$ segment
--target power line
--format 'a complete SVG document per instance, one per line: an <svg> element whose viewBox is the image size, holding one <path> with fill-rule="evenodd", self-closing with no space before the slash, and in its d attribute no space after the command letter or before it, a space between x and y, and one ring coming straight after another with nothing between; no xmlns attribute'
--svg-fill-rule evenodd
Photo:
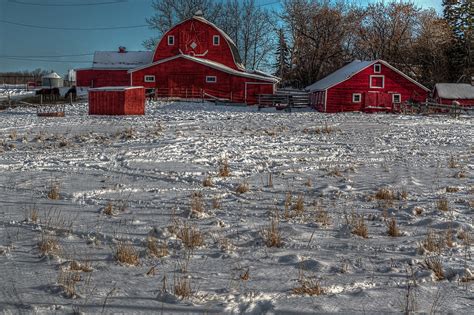
<svg viewBox="0 0 474 315"><path fill-rule="evenodd" d="M56 30L77 31L85 31L106 30L127 29L140 28L149 27L149 25L148 24L136 25L126 26L106 27L84 28L73 28L55 27L43 26L27 24L20 23L9 21L4 20L0 20L0 23L10 24L13 25L25 27L41 29Z"/></svg>
<svg viewBox="0 0 474 315"><path fill-rule="evenodd" d="M71 4L63 3L36 3L23 1L15 0L8 0L8 2L21 5L41 6L46 7L66 7L87 6L91 6L106 5L123 3L129 1L127 0L117 0L100 2L92 3L69 3Z"/></svg>
<svg viewBox="0 0 474 315"><path fill-rule="evenodd" d="M0 57L0 59L16 60L23 61L36 61L45 62L50 63L48 62L65 63L84 63L91 64L91 61L87 61L71 60L47 60L43 59L27 58L8 57Z"/></svg>
<svg viewBox="0 0 474 315"><path fill-rule="evenodd" d="M60 55L0 55L0 58L53 58L72 57L87 56L91 56L95 54L93 53L85 53L84 54L80 54Z"/></svg>

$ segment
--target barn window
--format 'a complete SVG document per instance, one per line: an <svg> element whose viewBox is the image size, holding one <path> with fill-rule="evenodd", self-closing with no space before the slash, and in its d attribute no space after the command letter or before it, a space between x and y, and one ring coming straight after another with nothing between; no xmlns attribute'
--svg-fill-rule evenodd
<svg viewBox="0 0 474 315"><path fill-rule="evenodd" d="M352 96L352 102L355 103L360 103L362 99L361 93L354 93Z"/></svg>
<svg viewBox="0 0 474 315"><path fill-rule="evenodd" d="M219 46L220 44L220 36L218 35L214 35L213 38L213 42L214 46Z"/></svg>
<svg viewBox="0 0 474 315"><path fill-rule="evenodd" d="M144 78L144 82L155 82L155 76L153 75L145 75Z"/></svg>
<svg viewBox="0 0 474 315"><path fill-rule="evenodd" d="M370 76L370 88L384 88L384 76L380 75L374 75Z"/></svg>
<svg viewBox="0 0 474 315"><path fill-rule="evenodd" d="M392 94L392 103L401 103L401 94Z"/></svg>
<svg viewBox="0 0 474 315"><path fill-rule="evenodd" d="M215 76L206 76L206 83L216 83L217 81L217 77Z"/></svg>
<svg viewBox="0 0 474 315"><path fill-rule="evenodd" d="M381 73L381 64L375 64L374 67L374 73Z"/></svg>
<svg viewBox="0 0 474 315"><path fill-rule="evenodd" d="M175 37L173 35L169 35L168 38L168 45L174 45L175 41Z"/></svg>

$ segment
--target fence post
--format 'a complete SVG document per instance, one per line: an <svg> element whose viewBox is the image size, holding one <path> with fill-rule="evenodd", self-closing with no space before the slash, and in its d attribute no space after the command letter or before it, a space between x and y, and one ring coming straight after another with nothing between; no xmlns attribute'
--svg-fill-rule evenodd
<svg viewBox="0 0 474 315"><path fill-rule="evenodd" d="M43 94L40 94L40 105L43 105Z"/></svg>
<svg viewBox="0 0 474 315"><path fill-rule="evenodd" d="M69 93L69 101L71 102L69 102L71 106L72 104L72 93L73 92Z"/></svg>

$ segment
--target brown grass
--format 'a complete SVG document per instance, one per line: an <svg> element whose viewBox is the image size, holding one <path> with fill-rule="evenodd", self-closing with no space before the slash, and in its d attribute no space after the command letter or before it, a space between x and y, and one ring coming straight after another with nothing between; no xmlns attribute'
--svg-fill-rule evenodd
<svg viewBox="0 0 474 315"><path fill-rule="evenodd" d="M55 237L42 234L41 239L38 243L38 248L40 252L41 256L52 255L59 255L61 251L61 247L58 241Z"/></svg>
<svg viewBox="0 0 474 315"><path fill-rule="evenodd" d="M71 271L82 272L86 272L86 273L94 271L93 270L90 261L79 262L75 260L71 260L73 261L69 262L69 270Z"/></svg>
<svg viewBox="0 0 474 315"><path fill-rule="evenodd" d="M436 252L441 253L441 252L445 246L445 239L430 229L427 234L425 239L422 241L421 246L426 250L429 252Z"/></svg>
<svg viewBox="0 0 474 315"><path fill-rule="evenodd" d="M63 289L65 296L69 298L73 298L77 296L76 290L76 286L77 282L81 281L81 276L79 272L71 271L66 271L61 269L59 272L57 282L59 286Z"/></svg>
<svg viewBox="0 0 474 315"><path fill-rule="evenodd" d="M335 168L331 170L328 173L329 176L337 177L341 177L343 176L341 172L338 168Z"/></svg>
<svg viewBox="0 0 474 315"><path fill-rule="evenodd" d="M25 221L36 223L38 223L39 219L39 210L34 206L31 207L25 211Z"/></svg>
<svg viewBox="0 0 474 315"><path fill-rule="evenodd" d="M110 202L109 201L105 207L104 206L103 212L105 215L112 216L115 214L113 204Z"/></svg>
<svg viewBox="0 0 474 315"><path fill-rule="evenodd" d="M203 197L201 192L193 192L191 196L190 206L191 212L199 213L203 213L205 211Z"/></svg>
<svg viewBox="0 0 474 315"><path fill-rule="evenodd" d="M148 237L146 241L146 246L148 254L152 256L157 258L161 258L166 256L169 254L168 247L166 242L160 243L159 243L157 239L153 237Z"/></svg>
<svg viewBox="0 0 474 315"><path fill-rule="evenodd" d="M213 209L221 209L222 205L222 200L218 197L216 197L212 199L212 205Z"/></svg>
<svg viewBox="0 0 474 315"><path fill-rule="evenodd" d="M191 226L186 223L182 223L182 225L178 224L177 231L177 236L182 242L187 249L191 249L191 250L197 247L204 245L204 237L200 230L195 226Z"/></svg>
<svg viewBox="0 0 474 315"><path fill-rule="evenodd" d="M122 242L119 242L116 247L114 256L115 260L123 264L134 266L135 266L139 265L140 261L139 253L138 252L133 245Z"/></svg>
<svg viewBox="0 0 474 315"><path fill-rule="evenodd" d="M210 175L208 176L203 180L202 185L205 187L213 187L214 185L212 179L212 178Z"/></svg>
<svg viewBox="0 0 474 315"><path fill-rule="evenodd" d="M236 192L240 194L242 194L250 191L250 187L248 183L244 181L244 182L239 184L236 189Z"/></svg>
<svg viewBox="0 0 474 315"><path fill-rule="evenodd" d="M445 274L444 272L442 263L440 258L438 257L427 257L424 262L427 268L433 271L438 281L445 279Z"/></svg>
<svg viewBox="0 0 474 315"><path fill-rule="evenodd" d="M416 206L418 207L414 207L414 210L413 208L415 214L419 216L420 215L423 213L424 209L422 207Z"/></svg>
<svg viewBox="0 0 474 315"><path fill-rule="evenodd" d="M459 187L452 187L448 186L447 188L446 186L446 192L449 193L455 193L460 191Z"/></svg>
<svg viewBox="0 0 474 315"><path fill-rule="evenodd" d="M220 162L218 174L221 177L227 177L231 176L230 168L227 157L224 159L220 161Z"/></svg>
<svg viewBox="0 0 474 315"><path fill-rule="evenodd" d="M346 224L350 226L351 228L351 233L355 235L357 235L364 238L368 238L368 228L363 217L363 216L356 215L355 212L351 212L353 213L349 216L346 215Z"/></svg>
<svg viewBox="0 0 474 315"><path fill-rule="evenodd" d="M292 289L292 293L297 295L301 295L318 296L324 294L325 292L324 288L321 286L320 281L310 278L306 276L301 267L299 274L298 282L298 286Z"/></svg>
<svg viewBox="0 0 474 315"><path fill-rule="evenodd" d="M182 299L185 299L191 297L193 293L192 291L191 284L191 279L186 275L177 276L175 273L173 284L173 290L174 294Z"/></svg>
<svg viewBox="0 0 474 315"><path fill-rule="evenodd" d="M48 193L47 192L47 197L52 200L59 200L60 198L60 186L58 182L55 182L51 181Z"/></svg>
<svg viewBox="0 0 474 315"><path fill-rule="evenodd" d="M316 216L315 221L320 224L324 226L329 226L331 223L331 219L327 211L322 205L318 205L316 208Z"/></svg>
<svg viewBox="0 0 474 315"><path fill-rule="evenodd" d="M391 190L388 188L382 188L378 190L374 196L375 200L391 201L395 200L395 193Z"/></svg>
<svg viewBox="0 0 474 315"><path fill-rule="evenodd" d="M438 199L436 202L436 206L438 210L446 212L449 211L449 204L447 199L443 197L443 198Z"/></svg>
<svg viewBox="0 0 474 315"><path fill-rule="evenodd" d="M296 215L301 215L304 213L305 209L304 201L304 197L301 193L297 198L295 203L292 208L293 211L295 211Z"/></svg>
<svg viewBox="0 0 474 315"><path fill-rule="evenodd" d="M312 187L312 182L311 178L308 177L305 183L305 186L308 187Z"/></svg>
<svg viewBox="0 0 474 315"><path fill-rule="evenodd" d="M274 187L273 182L273 177L272 173L269 173L268 176L267 187L272 188Z"/></svg>
<svg viewBox="0 0 474 315"><path fill-rule="evenodd" d="M454 156L450 156L449 161L448 159L448 163L447 163L449 168L457 168L459 166L458 159Z"/></svg>
<svg viewBox="0 0 474 315"><path fill-rule="evenodd" d="M269 226L263 229L262 231L262 235L266 246L269 247L282 247L283 243L282 241L282 237L279 225L279 217L277 209L274 214L272 216Z"/></svg>
<svg viewBox="0 0 474 315"><path fill-rule="evenodd" d="M396 219L394 218L393 218L389 220L387 224L387 231L388 235L393 237L397 237L401 236L400 230L399 230Z"/></svg>

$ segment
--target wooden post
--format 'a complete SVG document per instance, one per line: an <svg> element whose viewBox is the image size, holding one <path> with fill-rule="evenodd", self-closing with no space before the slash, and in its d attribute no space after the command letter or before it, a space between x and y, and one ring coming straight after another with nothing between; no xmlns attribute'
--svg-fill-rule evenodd
<svg viewBox="0 0 474 315"><path fill-rule="evenodd" d="M40 94L40 105L43 105L43 94Z"/></svg>
<svg viewBox="0 0 474 315"><path fill-rule="evenodd" d="M69 102L71 106L72 104L72 93L73 92L69 93L69 96L70 102Z"/></svg>

